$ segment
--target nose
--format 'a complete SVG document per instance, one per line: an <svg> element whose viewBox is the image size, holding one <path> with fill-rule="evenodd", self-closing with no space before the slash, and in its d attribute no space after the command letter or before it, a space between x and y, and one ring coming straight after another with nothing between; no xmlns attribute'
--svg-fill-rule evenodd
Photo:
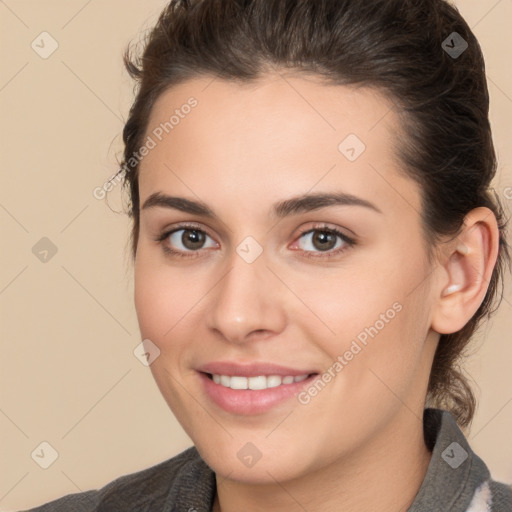
<svg viewBox="0 0 512 512"><path fill-rule="evenodd" d="M234 250L227 264L227 270L223 272L223 276L208 295L210 301L206 316L207 327L228 342L238 344L275 335L283 330L286 324L285 303L285 291L282 283L275 274L267 265L267 259L264 252L251 262L247 261Z"/></svg>

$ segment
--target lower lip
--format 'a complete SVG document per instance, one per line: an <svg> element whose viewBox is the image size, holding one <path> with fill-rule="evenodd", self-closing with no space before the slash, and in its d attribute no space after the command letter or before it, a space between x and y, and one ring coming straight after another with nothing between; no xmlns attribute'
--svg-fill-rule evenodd
<svg viewBox="0 0 512 512"><path fill-rule="evenodd" d="M213 402L224 410L233 414L252 415L263 413L293 396L297 395L303 387L308 385L319 375L315 374L300 382L295 382L261 390L236 390L217 384L203 372L198 372L206 393Z"/></svg>

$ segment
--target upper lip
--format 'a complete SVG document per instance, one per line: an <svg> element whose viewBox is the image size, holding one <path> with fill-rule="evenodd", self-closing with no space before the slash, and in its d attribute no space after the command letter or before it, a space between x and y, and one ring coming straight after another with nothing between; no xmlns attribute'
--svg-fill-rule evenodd
<svg viewBox="0 0 512 512"><path fill-rule="evenodd" d="M198 371L211 374L233 376L243 376L248 377L277 375L278 376L295 376L308 375L314 373L318 373L313 370L304 370L291 368L265 362L259 362L247 364L243 364L226 361L208 363L197 368Z"/></svg>

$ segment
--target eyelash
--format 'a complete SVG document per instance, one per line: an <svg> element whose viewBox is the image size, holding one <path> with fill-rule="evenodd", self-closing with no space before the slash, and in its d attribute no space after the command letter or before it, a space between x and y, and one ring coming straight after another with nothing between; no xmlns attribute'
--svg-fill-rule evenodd
<svg viewBox="0 0 512 512"><path fill-rule="evenodd" d="M330 227L324 224L319 224L299 233L297 240L305 235L317 231L324 232L338 236L344 242L344 246L330 252L317 253L310 251L303 251L303 257L310 259L327 259L338 256L342 253L356 245L356 241L335 228ZM164 232L156 238L156 241L162 245L163 251L171 256L176 256L186 258L194 258L198 257L201 250L184 252L175 250L163 244L163 243L169 236L178 231L185 230L198 231L210 236L206 231L193 224L183 224L177 226L170 230Z"/></svg>

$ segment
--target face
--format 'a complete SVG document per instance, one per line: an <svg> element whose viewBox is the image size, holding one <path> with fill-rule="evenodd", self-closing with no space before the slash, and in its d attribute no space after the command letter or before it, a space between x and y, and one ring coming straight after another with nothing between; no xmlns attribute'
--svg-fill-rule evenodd
<svg viewBox="0 0 512 512"><path fill-rule="evenodd" d="M245 85L199 77L166 91L154 105L146 134L147 151L140 165L140 227L135 266L135 302L141 333L150 353L159 354L149 366L166 401L208 464L219 474L247 482L267 482L301 476L343 459L349 459L387 439L403 425L418 421L413 412L421 417L435 342L430 326L432 303L427 260L420 221L420 191L416 183L403 175L391 149L400 129L398 117L384 97L374 90L324 85L318 79L275 75Z"/></svg>

